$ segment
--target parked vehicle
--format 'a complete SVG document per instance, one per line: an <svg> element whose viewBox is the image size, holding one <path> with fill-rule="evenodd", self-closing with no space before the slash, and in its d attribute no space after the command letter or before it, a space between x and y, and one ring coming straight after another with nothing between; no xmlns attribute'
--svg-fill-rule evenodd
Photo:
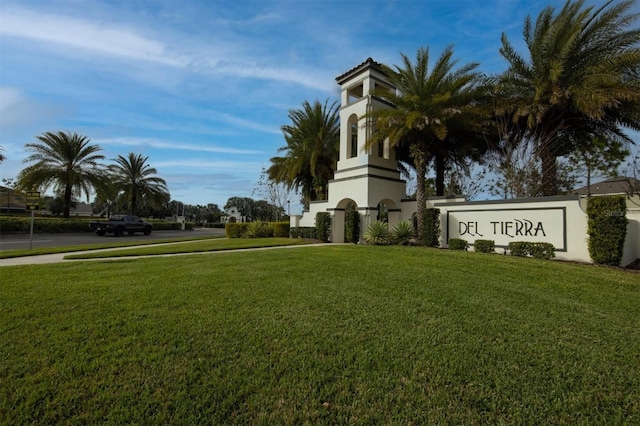
<svg viewBox="0 0 640 426"><path fill-rule="evenodd" d="M96 232L97 235L102 236L108 233L112 233L117 237L122 236L126 231L130 236L136 232L141 232L145 235L150 235L152 231L153 227L151 223L147 222L136 216L126 215L112 215L108 221L89 222L89 227Z"/></svg>

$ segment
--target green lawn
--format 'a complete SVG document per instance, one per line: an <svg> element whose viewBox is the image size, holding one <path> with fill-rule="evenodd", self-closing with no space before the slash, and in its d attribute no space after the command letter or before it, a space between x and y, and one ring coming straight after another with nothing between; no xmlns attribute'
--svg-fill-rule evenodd
<svg viewBox="0 0 640 426"><path fill-rule="evenodd" d="M312 240L283 238L235 238L229 239L225 238L211 239L199 241L180 242L175 244L151 245L142 247L77 254L66 255L64 259L91 259L100 258L141 256L170 254L203 252L229 250L285 246L309 244L316 241Z"/></svg>
<svg viewBox="0 0 640 426"><path fill-rule="evenodd" d="M190 241L208 240L224 238L219 236L198 236L194 237L185 237L168 239L137 241L124 241L121 239L111 239L107 242L98 244L91 244L71 246L53 247L44 247L29 249L24 249L6 250L0 251L0 259L11 258L49 254L64 253L91 250L98 250L110 248L115 248L131 246L151 245L175 242Z"/></svg>
<svg viewBox="0 0 640 426"><path fill-rule="evenodd" d="M419 248L332 245L269 251L27 266L0 268L0 424L110 423L115 424L480 424L609 424L640 424L640 274L606 268L483 254Z"/></svg>

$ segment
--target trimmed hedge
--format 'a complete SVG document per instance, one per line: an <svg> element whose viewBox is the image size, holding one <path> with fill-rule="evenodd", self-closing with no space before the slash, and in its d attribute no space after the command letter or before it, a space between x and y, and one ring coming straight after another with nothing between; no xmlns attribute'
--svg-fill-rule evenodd
<svg viewBox="0 0 640 426"><path fill-rule="evenodd" d="M88 225L89 221L94 220L89 218L85 219L69 219L45 217L34 217L34 233L56 233L79 232L90 232ZM4 234L17 233L29 233L31 224L31 216L0 216L0 233Z"/></svg>
<svg viewBox="0 0 640 426"><path fill-rule="evenodd" d="M539 259L550 259L555 257L555 249L553 245L549 243L535 242L509 242L508 249L511 255L522 257L528 257L530 256Z"/></svg>
<svg viewBox="0 0 640 426"><path fill-rule="evenodd" d="M589 199L587 207L589 240L588 247L590 256L595 263L615 266L619 266L622 259L627 226L626 211L626 202L623 196L613 196L611 197L594 197Z"/></svg>
<svg viewBox="0 0 640 426"><path fill-rule="evenodd" d="M356 210L347 210L345 213L345 242L358 243L360 236L360 213Z"/></svg>
<svg viewBox="0 0 640 426"><path fill-rule="evenodd" d="M272 222L273 229L273 233L275 237L281 237L285 238L289 237L290 233L290 223L288 222L274 222L273 224Z"/></svg>
<svg viewBox="0 0 640 426"><path fill-rule="evenodd" d="M493 240L489 240L479 239L474 241L474 251L476 252L489 253L493 253L495 250L495 241Z"/></svg>
<svg viewBox="0 0 640 426"><path fill-rule="evenodd" d="M448 243L449 249L454 250L466 250L468 246L468 242L464 239L456 238L451 238Z"/></svg>
<svg viewBox="0 0 640 426"><path fill-rule="evenodd" d="M243 222L235 222L233 223L227 223L225 226L225 233L228 238L241 238L245 235L247 227L248 227L249 223Z"/></svg>
<svg viewBox="0 0 640 426"><path fill-rule="evenodd" d="M316 239L316 227L291 227L290 230L290 238L297 238Z"/></svg>
<svg viewBox="0 0 640 426"><path fill-rule="evenodd" d="M440 209L436 208L430 208L425 210L422 227L423 233L423 241L418 241L419 244L431 247L439 247L440 229Z"/></svg>
<svg viewBox="0 0 640 426"><path fill-rule="evenodd" d="M318 212L316 215L316 238L324 242L328 242L329 240L331 228L331 218L330 213L326 212Z"/></svg>

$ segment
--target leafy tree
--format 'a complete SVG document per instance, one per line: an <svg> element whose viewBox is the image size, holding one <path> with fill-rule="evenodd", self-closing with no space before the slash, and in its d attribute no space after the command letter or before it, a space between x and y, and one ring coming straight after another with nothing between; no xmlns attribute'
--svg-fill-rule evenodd
<svg viewBox="0 0 640 426"><path fill-rule="evenodd" d="M475 155L481 146L487 147L483 135L486 122L482 105L487 92L482 75L475 70L479 64L472 63L456 68L457 60L453 60L453 48L447 47L433 66L429 68L429 50L424 48L418 50L415 64L408 56L401 54L402 66L385 67L390 83L397 88L397 93L386 92L376 93L391 103L395 108L375 111L370 114L375 121L374 132L367 142L367 147L388 140L391 147L395 147L398 158L408 163L416 171L417 187L417 214L419 223L423 222L426 205L425 186L427 165L433 160L436 174L436 195L444 195L444 176L448 164L461 161L466 157ZM423 240L422 228L418 228L418 242Z"/></svg>
<svg viewBox="0 0 640 426"><path fill-rule="evenodd" d="M597 135L589 135L591 142L590 144L580 143L583 141L575 142L576 147L569 156L569 163L574 173L581 176L585 173L587 188L591 185L592 176L613 177L617 175L617 170L625 158L629 155L629 151L625 149L624 145L619 140L609 140L604 137Z"/></svg>
<svg viewBox="0 0 640 426"><path fill-rule="evenodd" d="M148 157L144 157L139 154L129 153L127 157L120 155L113 160L117 163L109 167L113 186L120 196L124 197L129 214L137 214L139 209L143 206L161 207L169 201L170 197L169 193L165 180L157 176L157 170L153 168L147 163Z"/></svg>
<svg viewBox="0 0 640 426"><path fill-rule="evenodd" d="M302 108L290 110L288 116L292 123L281 127L286 141L286 146L280 148L277 152L284 152L285 156L271 158L271 165L268 170L268 175L274 182L283 183L290 189L300 190L307 206L309 201L324 199L327 195L328 181L333 177L339 154L339 123L338 106L336 102L328 106L328 99L323 105L317 100L312 104L306 101L302 103Z"/></svg>
<svg viewBox="0 0 640 426"><path fill-rule="evenodd" d="M629 140L622 128L640 129L640 72L640 32L634 25L640 15L630 12L635 0L619 1L610 0L598 7L586 7L583 0L574 1L568 0L558 14L553 7L546 7L538 16L534 25L529 16L525 19L523 33L528 52L528 59L517 52L503 33L500 52L510 66L499 78L500 90L506 97L501 104L521 137L531 142L541 162L542 184L542 195L555 195L558 191L557 158L570 154L575 147L570 143L572 135L578 133L598 135L610 140L624 142ZM579 142L588 145L592 142L587 139Z"/></svg>
<svg viewBox="0 0 640 426"><path fill-rule="evenodd" d="M68 218L73 197L79 197L85 192L88 201L92 189L102 186L104 179L104 170L97 161L104 159L104 156L97 153L102 150L99 146L90 144L90 140L85 136L81 136L75 133L54 132L46 132L36 137L39 142L26 144L26 149L32 152L23 162L25 163L36 162L21 171L18 176L18 187L23 190L41 189L45 190L53 185L54 192L61 194L63 202L62 212L63 218Z"/></svg>
<svg viewBox="0 0 640 426"><path fill-rule="evenodd" d="M232 207L236 207L241 216L248 217L253 217L254 212L255 208L255 202L252 198L246 197L230 197L225 204L224 209L227 210Z"/></svg>

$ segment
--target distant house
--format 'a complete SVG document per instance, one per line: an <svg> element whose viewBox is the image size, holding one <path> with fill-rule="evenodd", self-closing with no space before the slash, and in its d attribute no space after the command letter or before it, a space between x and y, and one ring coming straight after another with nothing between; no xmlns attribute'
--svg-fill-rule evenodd
<svg viewBox="0 0 640 426"><path fill-rule="evenodd" d="M247 216L242 216L238 208L234 206L232 206L227 209L226 208L224 212L220 219L222 223L248 222L252 220Z"/></svg>
<svg viewBox="0 0 640 426"><path fill-rule="evenodd" d="M640 181L632 177L625 177L621 176L612 178L580 188L574 191L578 195L622 195L629 194L629 188L640 188Z"/></svg>
<svg viewBox="0 0 640 426"><path fill-rule="evenodd" d="M26 199L24 195L20 192L8 187L0 186L0 212L9 213L21 213L25 211L26 207Z"/></svg>

